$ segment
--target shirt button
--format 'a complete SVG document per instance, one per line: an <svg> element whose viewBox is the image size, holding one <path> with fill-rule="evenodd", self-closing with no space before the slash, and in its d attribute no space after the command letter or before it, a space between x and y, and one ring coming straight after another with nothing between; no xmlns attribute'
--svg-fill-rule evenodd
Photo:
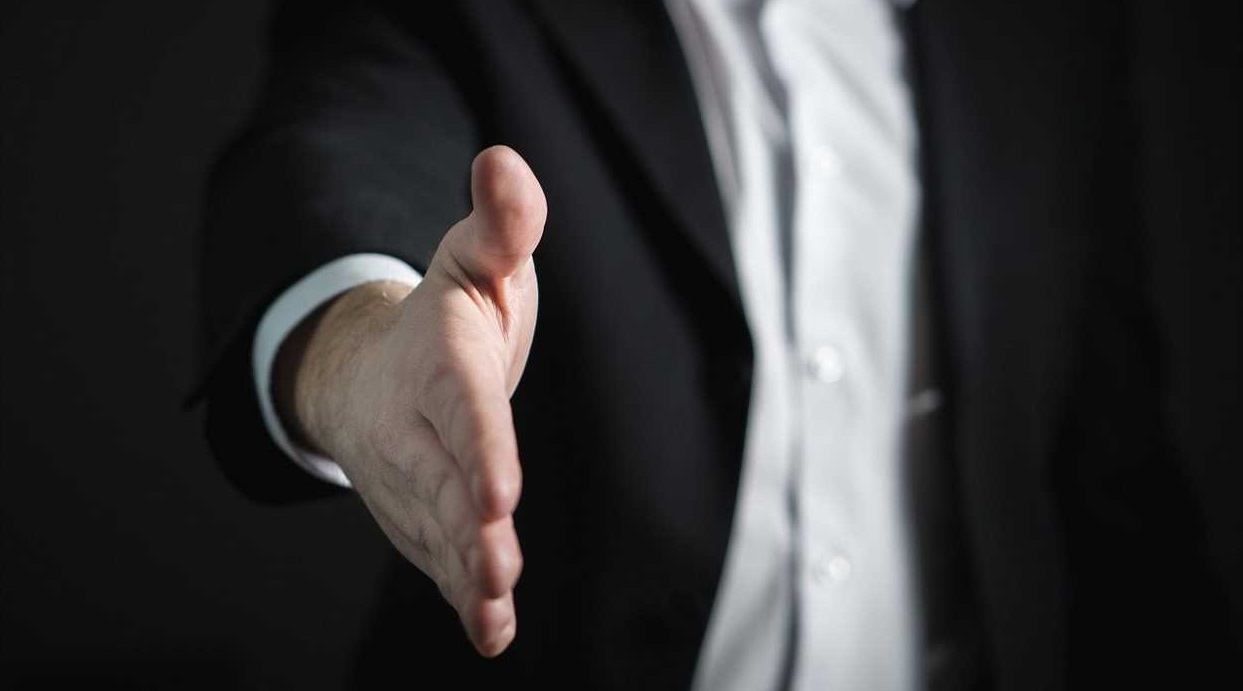
<svg viewBox="0 0 1243 691"><path fill-rule="evenodd" d="M829 176L837 176L843 172L844 165L840 156L832 147L826 145L817 148L813 158L815 170L822 175Z"/></svg>
<svg viewBox="0 0 1243 691"><path fill-rule="evenodd" d="M821 382L826 383L835 383L843 377L845 372L845 365L840 351L833 346L825 345L815 349L811 355L808 364L811 375Z"/></svg>
<svg viewBox="0 0 1243 691"><path fill-rule="evenodd" d="M814 564L812 568L812 578L818 585L825 586L830 584L843 582L850 577L852 569L852 562L846 557L841 555L821 556Z"/></svg>

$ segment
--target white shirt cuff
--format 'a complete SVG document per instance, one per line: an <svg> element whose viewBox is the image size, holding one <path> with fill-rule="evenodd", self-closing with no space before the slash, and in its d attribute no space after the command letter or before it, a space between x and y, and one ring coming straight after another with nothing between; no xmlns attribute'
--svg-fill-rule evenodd
<svg viewBox="0 0 1243 691"><path fill-rule="evenodd" d="M299 323L321 305L342 293L369 282L389 280L417 286L423 277L405 262L384 254L365 253L345 256L319 267L286 290L270 305L262 317L256 330L252 348L253 374L261 411L266 428L274 442L298 465L318 478L343 487L351 487L350 482L339 466L330 459L309 452L294 445L276 413L271 391L272 371L280 346Z"/></svg>

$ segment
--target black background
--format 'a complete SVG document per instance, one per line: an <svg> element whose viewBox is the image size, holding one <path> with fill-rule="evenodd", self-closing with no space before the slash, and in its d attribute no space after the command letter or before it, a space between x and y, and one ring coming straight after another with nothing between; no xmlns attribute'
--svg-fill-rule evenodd
<svg viewBox="0 0 1243 691"><path fill-rule="evenodd" d="M183 687L330 686L339 681L366 622L390 549L354 498L343 496L293 507L271 508L251 504L228 485L210 458L201 437L201 411L180 410L198 365L195 251L205 173L214 155L247 110L259 80L265 3L235 1L199 3L140 1L108 3L0 3L0 232L3 236L0 402L0 686L11 688L77 676Z"/></svg>
<svg viewBox="0 0 1243 691"><path fill-rule="evenodd" d="M195 379L198 355L195 252L205 174L213 156L246 112L260 77L260 38L268 4L235 0L206 3L141 0L71 4L0 1L0 443L0 689L49 686L67 678L106 679L128 687L270 688L338 686L372 614L392 551L358 502L348 495L287 507L262 507L247 501L224 480L201 440L201 412L180 409ZM1158 47L1141 67L1157 71L1141 100L1152 118L1151 147L1158 153L1148 207L1158 222L1180 221L1197 234L1159 236L1156 247L1187 255L1174 278L1192 287L1165 306L1211 363L1228 363L1229 338L1207 338L1231 292L1196 302L1214 286L1233 286L1237 243L1229 243L1230 179L1237 179L1237 104L1220 94L1215 71L1198 69L1178 39L1212 26L1200 43L1218 66L1237 58L1236 22L1166 25L1150 20L1147 47ZM1229 407L1201 405L1178 410L1214 410L1213 420L1177 420L1189 430L1220 429ZM1237 401L1225 376L1205 400ZM1165 172L1194 171L1171 186Z"/></svg>

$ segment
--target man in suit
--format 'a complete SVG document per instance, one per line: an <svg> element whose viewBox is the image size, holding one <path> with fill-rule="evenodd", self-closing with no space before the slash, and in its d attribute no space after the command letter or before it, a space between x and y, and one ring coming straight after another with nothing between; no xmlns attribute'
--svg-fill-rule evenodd
<svg viewBox="0 0 1243 691"><path fill-rule="evenodd" d="M1234 674L1243 590L1238 462L1240 268L1237 229L1237 105L1209 86L1231 73L1229 24L1147 5L980 7L954 2L738 3L730 15L705 2L362 3L284 8L274 25L271 73L259 110L214 174L204 256L213 363L207 382L209 441L241 489L268 502L307 498L350 484L412 568L399 572L358 673L407 668L452 674L463 683L543 679L596 688L668 687L1041 688ZM838 153L811 145L825 131L838 138ZM809 84L842 87L828 105ZM478 655L452 633L457 618L473 643Z"/></svg>

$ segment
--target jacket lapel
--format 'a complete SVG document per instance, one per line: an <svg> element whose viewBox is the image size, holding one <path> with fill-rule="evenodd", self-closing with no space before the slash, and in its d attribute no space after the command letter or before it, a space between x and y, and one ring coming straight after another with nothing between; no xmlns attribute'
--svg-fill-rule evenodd
<svg viewBox="0 0 1243 691"><path fill-rule="evenodd" d="M552 38L619 134L640 168L650 179L668 211L716 281L740 312L741 306L724 213L692 83L676 34L661 2L633 0L533 0L533 4Z"/></svg>

